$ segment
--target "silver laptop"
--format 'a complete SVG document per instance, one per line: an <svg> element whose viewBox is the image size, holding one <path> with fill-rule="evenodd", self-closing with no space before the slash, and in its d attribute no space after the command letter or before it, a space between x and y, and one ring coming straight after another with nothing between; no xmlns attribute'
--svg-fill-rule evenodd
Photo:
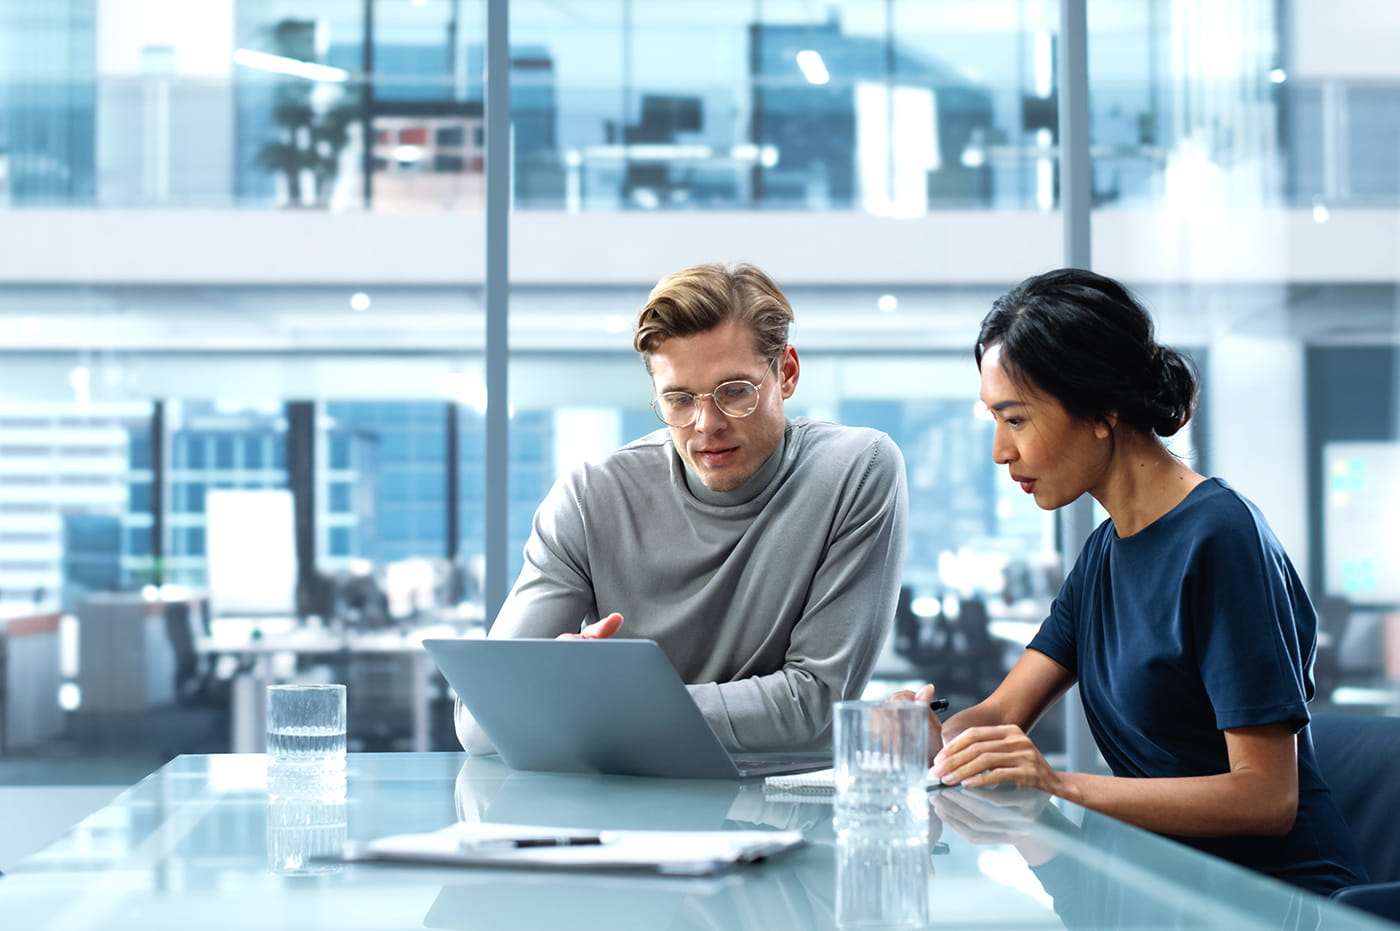
<svg viewBox="0 0 1400 931"><path fill-rule="evenodd" d="M779 753L729 754L711 729L658 644L649 640L613 638L605 640L506 639L424 640L424 646L506 764L515 769L663 777L740 779L830 767L830 753Z"/></svg>

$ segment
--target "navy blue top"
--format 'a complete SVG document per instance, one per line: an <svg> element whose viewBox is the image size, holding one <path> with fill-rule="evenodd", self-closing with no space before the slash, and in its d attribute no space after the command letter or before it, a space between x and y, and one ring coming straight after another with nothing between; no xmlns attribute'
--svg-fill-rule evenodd
<svg viewBox="0 0 1400 931"><path fill-rule="evenodd" d="M1299 812L1292 830L1283 837L1178 838L1182 842L1324 894L1364 879L1360 855L1315 765L1306 704L1315 692L1311 672L1316 646L1316 614L1290 561L1257 508L1218 478L1197 485L1178 506L1133 536L1119 538L1110 519L1089 537L1030 647L1053 659L1077 677L1089 727L1113 775L1125 777L1180 777L1219 774L1230 768L1223 730L1284 722L1298 732Z"/></svg>

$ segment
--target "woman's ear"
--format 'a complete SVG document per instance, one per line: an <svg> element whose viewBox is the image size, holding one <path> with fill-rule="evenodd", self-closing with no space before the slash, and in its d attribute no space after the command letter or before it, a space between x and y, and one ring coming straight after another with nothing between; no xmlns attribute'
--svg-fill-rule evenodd
<svg viewBox="0 0 1400 931"><path fill-rule="evenodd" d="M1095 422L1095 434L1098 439L1106 439L1111 436L1118 423L1119 416L1117 411L1109 411Z"/></svg>

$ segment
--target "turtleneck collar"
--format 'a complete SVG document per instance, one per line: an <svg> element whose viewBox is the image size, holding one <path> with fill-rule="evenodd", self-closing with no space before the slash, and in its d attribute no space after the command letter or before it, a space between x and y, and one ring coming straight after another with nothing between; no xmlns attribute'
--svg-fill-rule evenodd
<svg viewBox="0 0 1400 931"><path fill-rule="evenodd" d="M682 462L682 473L687 488L697 501L714 506L734 506L746 504L761 494L769 485L781 469L791 425L789 421L776 448L752 476L737 488L729 491L716 491L705 486L698 476L676 456L676 460Z"/></svg>

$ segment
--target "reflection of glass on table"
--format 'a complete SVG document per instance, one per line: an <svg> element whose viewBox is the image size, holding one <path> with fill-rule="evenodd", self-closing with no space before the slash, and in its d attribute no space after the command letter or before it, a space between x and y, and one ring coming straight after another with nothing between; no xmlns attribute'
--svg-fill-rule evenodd
<svg viewBox="0 0 1400 931"><path fill-rule="evenodd" d="M321 859L339 855L347 839L346 801L343 792L339 797L319 798L273 797L269 799L267 815L267 859L269 872L281 875L315 875L341 872L341 864Z"/></svg>
<svg viewBox="0 0 1400 931"><path fill-rule="evenodd" d="M840 929L913 929L926 927L929 919L930 854L927 831L884 831L867 829L844 831L838 830L836 848L836 917Z"/></svg>

